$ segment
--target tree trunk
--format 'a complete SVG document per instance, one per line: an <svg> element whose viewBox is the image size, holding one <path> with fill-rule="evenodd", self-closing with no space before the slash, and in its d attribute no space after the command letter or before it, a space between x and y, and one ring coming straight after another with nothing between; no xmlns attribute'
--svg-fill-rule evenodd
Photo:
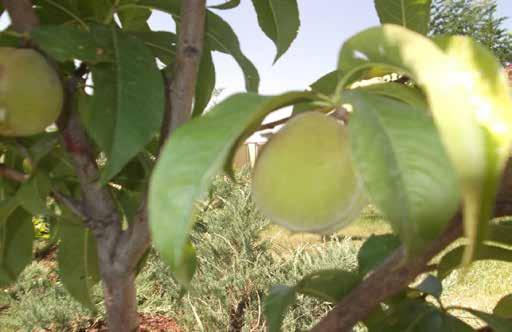
<svg viewBox="0 0 512 332"><path fill-rule="evenodd" d="M139 319L137 311L137 306L135 280L135 273L132 272L125 275L115 274L107 276L103 276L103 287L108 327L111 332L130 332L139 331Z"/></svg>

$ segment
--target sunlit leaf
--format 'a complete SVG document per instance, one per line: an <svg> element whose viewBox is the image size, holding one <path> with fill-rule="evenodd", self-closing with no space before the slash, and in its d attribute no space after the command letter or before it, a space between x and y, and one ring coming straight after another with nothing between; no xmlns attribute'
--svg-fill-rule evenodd
<svg viewBox="0 0 512 332"><path fill-rule="evenodd" d="M149 195L149 217L153 242L164 260L176 274L177 268L183 264L185 246L189 238L189 233L193 225L192 215L197 201L205 195L213 177L221 171L240 139L253 131L267 114L276 109L311 98L309 93L296 92L274 97L266 97L253 94L240 94L232 96L216 106L204 116L196 118L177 129L172 138L164 147L151 179Z"/></svg>
<svg viewBox="0 0 512 332"><path fill-rule="evenodd" d="M349 123L354 162L361 175L370 198L391 223L394 231L399 235L409 252L415 252L423 249L425 245L438 236L443 230L458 208L459 204L459 195L456 176L445 153L432 119L421 109L386 97L364 93L346 92L343 98L355 108Z"/></svg>
<svg viewBox="0 0 512 332"><path fill-rule="evenodd" d="M338 86L338 91L343 86L355 80L375 65L383 65L414 79L425 91L429 104L444 145L458 175L464 202L464 216L465 232L470 244L465 257L466 263L475 255L476 247L486 236L487 224L492 212L497 187L504 164L509 154L509 148L512 141L512 104L507 83L500 65L491 53L469 38L460 36L436 39L436 43L421 35L395 25L386 25L379 28L372 28L364 31L349 39L344 45L340 54L339 67L346 72L351 71Z"/></svg>

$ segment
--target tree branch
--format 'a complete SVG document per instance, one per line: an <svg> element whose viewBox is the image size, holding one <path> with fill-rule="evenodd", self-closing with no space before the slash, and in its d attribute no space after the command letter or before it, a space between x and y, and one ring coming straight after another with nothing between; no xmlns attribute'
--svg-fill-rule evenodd
<svg viewBox="0 0 512 332"><path fill-rule="evenodd" d="M39 25L39 20L33 9L32 1L28 0L3 0L3 5L9 14L12 22L12 26L15 31L21 33L28 33L33 28Z"/></svg>
<svg viewBox="0 0 512 332"><path fill-rule="evenodd" d="M459 213L452 221L440 237L433 241L423 254L405 263L405 252L403 247L398 249L371 274L338 303L311 331L316 332L352 331L353 326L358 322L365 319L377 306L387 298L396 294L410 284L418 275L429 270L429 262L447 246L463 234L461 216ZM512 214L512 206L510 197L512 178L512 163L510 159L506 167L500 190L497 196L494 216L499 217Z"/></svg>
<svg viewBox="0 0 512 332"><path fill-rule="evenodd" d="M179 34L176 57L173 74L165 76L166 98L166 108L161 131L160 146L164 144L176 129L190 119L198 72L203 46L206 5L205 0L188 0L181 3L181 21L179 27ZM150 244L150 233L148 221L147 202L147 194L135 216L126 235L127 239L120 242L126 244L120 252L123 257L127 260L131 266L135 266L138 261Z"/></svg>
<svg viewBox="0 0 512 332"><path fill-rule="evenodd" d="M167 111L167 118L162 127L162 140L166 140L175 129L190 119L199 65L203 46L206 5L204 0L188 0L181 3L181 22L179 26L179 33L176 58L172 75L168 78L169 88L167 97L169 102Z"/></svg>
<svg viewBox="0 0 512 332"><path fill-rule="evenodd" d="M9 167L4 164L0 164L0 177L3 177L10 180L17 182L25 182L29 177L28 175L24 173Z"/></svg>

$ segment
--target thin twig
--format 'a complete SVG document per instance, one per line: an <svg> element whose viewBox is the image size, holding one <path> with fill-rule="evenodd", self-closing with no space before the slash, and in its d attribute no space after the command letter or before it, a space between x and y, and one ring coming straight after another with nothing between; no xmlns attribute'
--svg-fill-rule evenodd
<svg viewBox="0 0 512 332"><path fill-rule="evenodd" d="M0 177L3 177L10 180L17 182L25 182L29 177L30 176L26 174L17 170L13 169L9 167L4 164L0 164Z"/></svg>
<svg viewBox="0 0 512 332"><path fill-rule="evenodd" d="M33 9L32 1L28 0L3 0L3 5L9 14L12 23L12 27L14 31L22 34L30 32L33 28L39 25L39 20Z"/></svg>

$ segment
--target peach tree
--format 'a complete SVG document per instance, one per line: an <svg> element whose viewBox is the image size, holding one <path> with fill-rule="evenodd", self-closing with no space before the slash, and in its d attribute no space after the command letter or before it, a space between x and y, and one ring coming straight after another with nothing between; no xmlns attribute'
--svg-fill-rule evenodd
<svg viewBox="0 0 512 332"><path fill-rule="evenodd" d="M276 158L265 157L265 171L255 175L267 183L254 189L262 198L261 210L273 220L284 203L289 213L307 205L313 209L312 217L298 216L303 230L322 230L325 202L346 207L345 173L331 166L347 167L363 186L356 192L377 207L390 223L395 235L370 236L358 253L358 272L336 269L315 271L294 285L277 285L268 290L264 310L269 331L278 331L286 311L301 294L334 303L333 309L314 326L313 331L348 331L360 321L371 331L473 331L472 327L452 315L453 309L469 311L496 331L512 331L512 295L502 298L492 314L468 308L445 307L441 302L442 279L455 269L480 259L512 260L512 225L492 218L511 214L511 180L507 165L512 137L512 100L505 74L494 54L468 37L450 36L427 37L431 4L429 0L374 0L382 25L356 33L342 45L337 66L306 89L273 96L258 95L259 73L241 49L235 32L221 17L223 11L238 7L240 0L207 6L204 0L2 0L0 9L8 12L11 24L0 35L1 48L31 48L40 53L59 76L64 101L56 125L31 136L1 136L0 287L12 283L31 260L34 234L32 218L43 216L58 228L58 263L61 282L77 301L94 310L90 287L102 281L109 328L113 331L138 331L137 301L134 280L151 245L170 267L174 277L185 289L192 283L197 261L190 235L196 203L205 197L213 178L221 172L232 173L231 162L236 147L260 127L267 114L291 105L297 118L334 117L333 125L343 132L343 143L323 139L317 149L334 153L316 153L315 144L324 131L313 127L284 141L287 126L271 140L262 158L280 144ZM297 35L300 24L297 0L252 0L260 28L276 45L276 61L285 53ZM215 86L215 73L212 51L231 55L243 71L247 92L230 96L205 112ZM171 14L177 33L151 30L147 22L153 10ZM33 109L35 102L24 104L35 86L18 84L14 104ZM352 214L329 219L329 232L355 219ZM257 190L275 184L277 204ZM432 263L432 259L461 236L466 239ZM0 103L6 99L4 85L11 77L1 71ZM359 82L382 76L380 84L364 85ZM301 143L310 134L310 146L301 153ZM344 149L344 163L339 163L338 149ZM314 194L326 187L332 188L324 196ZM2 111L10 115L11 106L2 104ZM412 288L411 283L422 274L424 278ZM26 111L26 122L37 114ZM291 173L294 164L300 172Z"/></svg>

